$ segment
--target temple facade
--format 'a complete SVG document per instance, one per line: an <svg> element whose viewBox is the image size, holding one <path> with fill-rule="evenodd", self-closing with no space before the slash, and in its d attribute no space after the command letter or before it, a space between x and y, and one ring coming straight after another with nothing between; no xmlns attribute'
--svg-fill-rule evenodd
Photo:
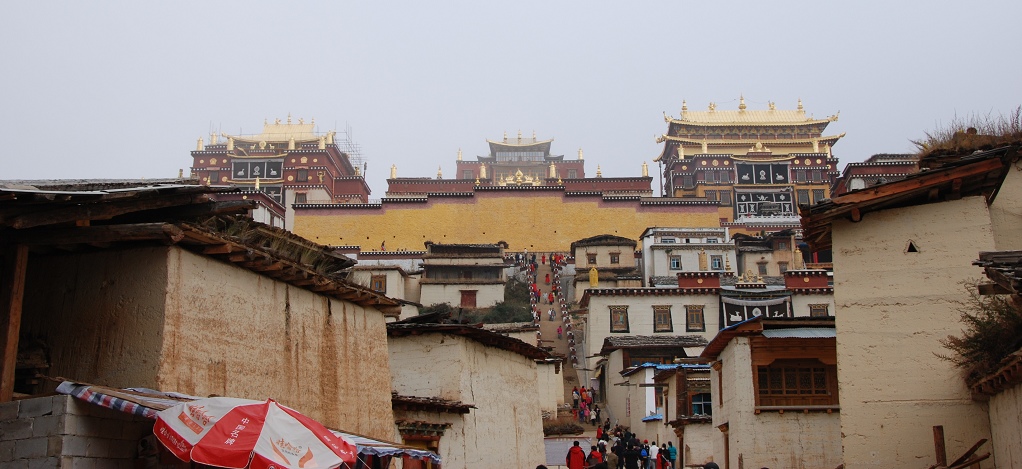
<svg viewBox="0 0 1022 469"><path fill-rule="evenodd" d="M191 174L201 183L207 185L232 185L244 188L240 193L218 195L218 200L244 199L256 201L259 205L252 215L259 221L280 227L285 227L285 209L288 200L298 203L366 203L370 192L357 161L353 162L349 152L343 151L335 131L317 132L314 119L307 124L301 117L294 122L289 114L285 123L276 118L273 123L264 122L262 133L251 135L210 134L208 143L199 137L195 151L191 152L192 159Z"/></svg>
<svg viewBox="0 0 1022 469"><path fill-rule="evenodd" d="M664 115L669 130L656 141L664 144L662 153L653 160L662 163L664 195L676 197L697 197L718 202L722 226L729 226L734 231L771 231L799 227L797 205L816 203L830 197L830 187L838 175L837 162L831 149L844 134L824 135L827 126L838 119L837 115L819 119L807 115L800 99L796 110L780 110L771 102L768 110L748 110L743 97L737 110L721 110L712 102L705 111L691 111L684 102L679 118Z"/></svg>

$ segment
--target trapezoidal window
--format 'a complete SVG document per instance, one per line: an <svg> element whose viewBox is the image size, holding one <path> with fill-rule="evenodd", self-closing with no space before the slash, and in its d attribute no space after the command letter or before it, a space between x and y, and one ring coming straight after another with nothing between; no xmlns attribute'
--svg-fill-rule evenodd
<svg viewBox="0 0 1022 469"><path fill-rule="evenodd" d="M916 253L920 252L917 245L916 244L913 240L909 240L906 246L905 252L908 253Z"/></svg>

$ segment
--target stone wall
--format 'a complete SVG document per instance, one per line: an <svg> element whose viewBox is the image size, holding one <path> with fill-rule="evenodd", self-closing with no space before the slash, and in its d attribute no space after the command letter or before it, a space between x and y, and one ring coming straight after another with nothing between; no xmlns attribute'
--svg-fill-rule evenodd
<svg viewBox="0 0 1022 469"><path fill-rule="evenodd" d="M136 467L140 439L152 433L153 421L148 419L86 403L66 395L56 395L0 403L0 467L7 469L51 468L113 468Z"/></svg>
<svg viewBox="0 0 1022 469"><path fill-rule="evenodd" d="M1022 413L1022 385L1017 385L999 393L990 399L989 408L993 454L998 467L1011 468L1022 467ZM982 454L990 448L984 447L978 453Z"/></svg>
<svg viewBox="0 0 1022 469"><path fill-rule="evenodd" d="M444 303L450 304L456 308L461 305L461 290L476 290L476 308L485 308L493 306L499 302L504 301L504 284L450 284L420 283L420 305L429 306Z"/></svg>

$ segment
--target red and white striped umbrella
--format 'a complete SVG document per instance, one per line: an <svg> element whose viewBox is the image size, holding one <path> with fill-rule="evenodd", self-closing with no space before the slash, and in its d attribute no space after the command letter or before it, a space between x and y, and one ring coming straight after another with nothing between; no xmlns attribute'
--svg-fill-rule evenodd
<svg viewBox="0 0 1022 469"><path fill-rule="evenodd" d="M180 459L217 467L240 469L248 467L253 469L300 468L335 468L343 464L354 466L357 450L354 444L335 435L319 423L271 399L264 402L237 398L215 397L180 404L159 412L154 429L155 436Z"/></svg>

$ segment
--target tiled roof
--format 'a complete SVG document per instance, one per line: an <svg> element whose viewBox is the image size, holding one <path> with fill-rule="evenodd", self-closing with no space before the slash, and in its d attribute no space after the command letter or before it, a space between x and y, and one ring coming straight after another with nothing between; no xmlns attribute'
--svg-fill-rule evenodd
<svg viewBox="0 0 1022 469"><path fill-rule="evenodd" d="M704 337L696 335L656 335L652 336L644 335L629 335L625 336L613 336L605 338L600 354L603 355L613 350L625 348L656 347L676 347L680 348L693 347L704 347L708 342Z"/></svg>
<svg viewBox="0 0 1022 469"><path fill-rule="evenodd" d="M471 408L477 408L472 404L468 404L457 401L433 397L404 396L392 391L392 407L396 409L407 410L421 410L447 412L464 414L469 413Z"/></svg>

